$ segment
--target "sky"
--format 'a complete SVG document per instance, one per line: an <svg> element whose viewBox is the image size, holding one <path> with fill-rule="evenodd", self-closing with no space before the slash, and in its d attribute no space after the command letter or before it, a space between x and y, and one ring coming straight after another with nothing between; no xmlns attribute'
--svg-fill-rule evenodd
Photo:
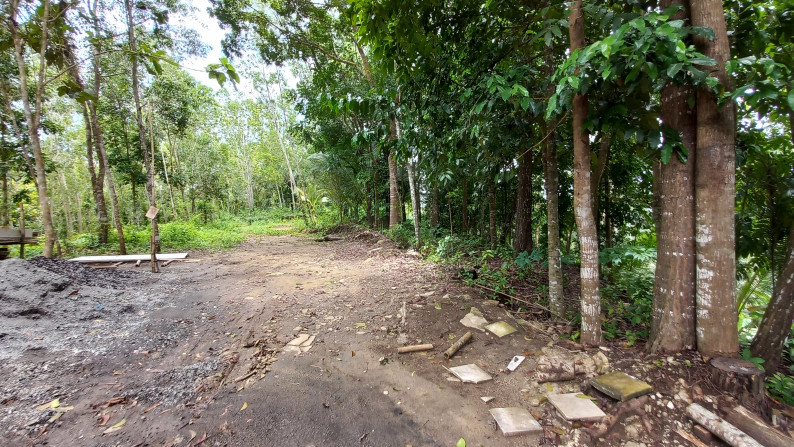
<svg viewBox="0 0 794 447"><path fill-rule="evenodd" d="M217 82L209 78L205 71L206 66L212 63L217 63L222 56L221 46L221 42L225 35L225 33L220 27L216 19L210 16L207 10L210 5L209 0L193 0L193 4L197 9L195 16L189 23L183 23L183 24L196 30L201 37L203 42L208 45L210 49L206 56L200 58L193 56L183 61L181 64L183 68L187 69L196 80L216 90L219 88Z"/></svg>
<svg viewBox="0 0 794 447"><path fill-rule="evenodd" d="M191 57L184 60L180 65L184 68L198 81L216 91L221 88L215 80L209 78L204 69L210 64L217 63L222 56L221 43L226 34L215 18L211 17L208 11L210 4L209 0L193 0L192 4L197 8L194 19L182 24L198 31L204 43L210 47L208 53L203 57ZM244 76L239 61L231 60L241 78L241 82L237 86L237 91L244 96L252 98L256 96L254 91L252 82ZM288 86L293 89L297 84L297 80L289 69L282 69ZM269 66L266 71L271 73L279 70L276 66ZM225 87L232 89L228 82Z"/></svg>

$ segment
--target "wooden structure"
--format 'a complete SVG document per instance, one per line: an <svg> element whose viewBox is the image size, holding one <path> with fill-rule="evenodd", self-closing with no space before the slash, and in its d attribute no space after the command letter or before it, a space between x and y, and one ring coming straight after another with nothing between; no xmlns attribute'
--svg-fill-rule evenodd
<svg viewBox="0 0 794 447"><path fill-rule="evenodd" d="M70 261L85 263L114 263L133 262L150 260L151 256L149 255L111 255L107 256L86 256L70 259ZM166 261L183 260L188 257L188 253L174 253L170 254L156 254L156 261Z"/></svg>
<svg viewBox="0 0 794 447"><path fill-rule="evenodd" d="M7 245L20 245L22 254L24 251L24 244L38 244L39 242L38 237L39 235L37 231L30 229L24 229L24 237L22 237L22 233L19 229L3 227L0 230L0 259L5 259L8 254Z"/></svg>

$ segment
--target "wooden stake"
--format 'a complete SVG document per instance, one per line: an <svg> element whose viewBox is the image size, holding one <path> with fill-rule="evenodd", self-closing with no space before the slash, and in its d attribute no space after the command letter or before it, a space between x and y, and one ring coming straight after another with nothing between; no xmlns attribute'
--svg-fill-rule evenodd
<svg viewBox="0 0 794 447"><path fill-rule="evenodd" d="M431 344L423 344L419 345L415 345L400 347L397 350L398 353L406 353L424 351L432 350L435 347Z"/></svg>

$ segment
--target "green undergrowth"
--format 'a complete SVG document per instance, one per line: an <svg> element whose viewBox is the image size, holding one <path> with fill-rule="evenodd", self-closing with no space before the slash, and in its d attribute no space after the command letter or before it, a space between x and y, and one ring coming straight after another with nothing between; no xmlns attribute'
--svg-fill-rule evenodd
<svg viewBox="0 0 794 447"><path fill-rule="evenodd" d="M481 285L498 293L488 292L491 296L504 302L514 310L520 312L528 310L529 306L518 301L514 303L502 294L526 299L526 295L532 295L542 306L548 306L547 267L548 259L545 240L539 244L542 248L516 254L509 245L503 244L492 247L488 239L471 235L449 234L448 229L423 226L421 232L423 245L421 251L425 259L442 265L453 271L457 271L468 285ZM632 346L638 341L644 341L648 338L651 320L654 273L656 257L655 242L652 238L638 239L634 244L623 245L601 251L600 261L604 286L602 290L603 333L606 340L624 341L626 345ZM405 248L416 245L413 224L409 221L389 230L387 235L399 245ZM578 252L563 254L564 284L568 284L578 276L578 269L567 267L578 265ZM568 309L573 329L570 338L577 340L581 316L576 305ZM575 302L575 297L568 297L567 303Z"/></svg>
<svg viewBox="0 0 794 447"><path fill-rule="evenodd" d="M217 250L233 248L251 236L258 235L297 235L329 224L330 220L324 213L319 213L317 217L307 222L302 215L293 213L288 209L270 209L246 214L238 214L219 213L216 218L205 222L203 216L197 215L188 220L173 221L159 224L162 252L201 250ZM68 238L61 236L60 242L63 257L68 258L85 255L118 254L118 233L111 227L108 244L100 244L97 232L75 234ZM148 253L151 230L150 225L126 225L124 229L125 241L128 253ZM43 244L26 246L25 258L41 255ZM15 257L19 255L19 248L13 245L10 249L10 256Z"/></svg>

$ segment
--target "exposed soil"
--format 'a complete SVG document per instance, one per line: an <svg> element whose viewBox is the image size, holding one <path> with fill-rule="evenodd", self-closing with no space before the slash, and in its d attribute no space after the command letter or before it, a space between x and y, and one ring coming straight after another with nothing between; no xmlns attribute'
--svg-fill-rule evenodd
<svg viewBox="0 0 794 447"><path fill-rule="evenodd" d="M339 229L340 240L329 242L286 236L253 238L234 251L203 255L200 262L175 262L152 275L146 266L96 270L63 260L0 261L0 445L106 446L158 445L398 446L453 445L463 437L469 446L528 446L526 437L504 438L489 414L489 408L516 406L528 408L545 428L542 445L689 445L675 432L692 430L683 409L694 400L711 409L728 408L733 399L710 386L702 359L692 354L670 357L645 356L641 348L611 344L601 350L586 350L558 338L558 326L514 318L499 302L488 299L481 290L464 287L450 275L403 252L376 233ZM610 367L646 380L655 387L655 393L632 405L620 404L589 387L585 374L565 382L537 383L536 362L551 357L575 359L585 366L600 352L608 358ZM608 415L620 415L606 430L600 424L571 424L561 420L544 395L560 391L588 393ZM501 338L459 324L471 307L477 307L490 322L503 320L518 328L518 332ZM495 379L478 385L457 382L445 368L475 362ZM282 347L301 334L316 336L310 349L301 353L283 352ZM473 340L448 362L440 353L469 329ZM432 342L434 351L396 355L397 346ZM504 369L514 354L528 358L513 374ZM495 397L487 405L479 397Z"/></svg>

